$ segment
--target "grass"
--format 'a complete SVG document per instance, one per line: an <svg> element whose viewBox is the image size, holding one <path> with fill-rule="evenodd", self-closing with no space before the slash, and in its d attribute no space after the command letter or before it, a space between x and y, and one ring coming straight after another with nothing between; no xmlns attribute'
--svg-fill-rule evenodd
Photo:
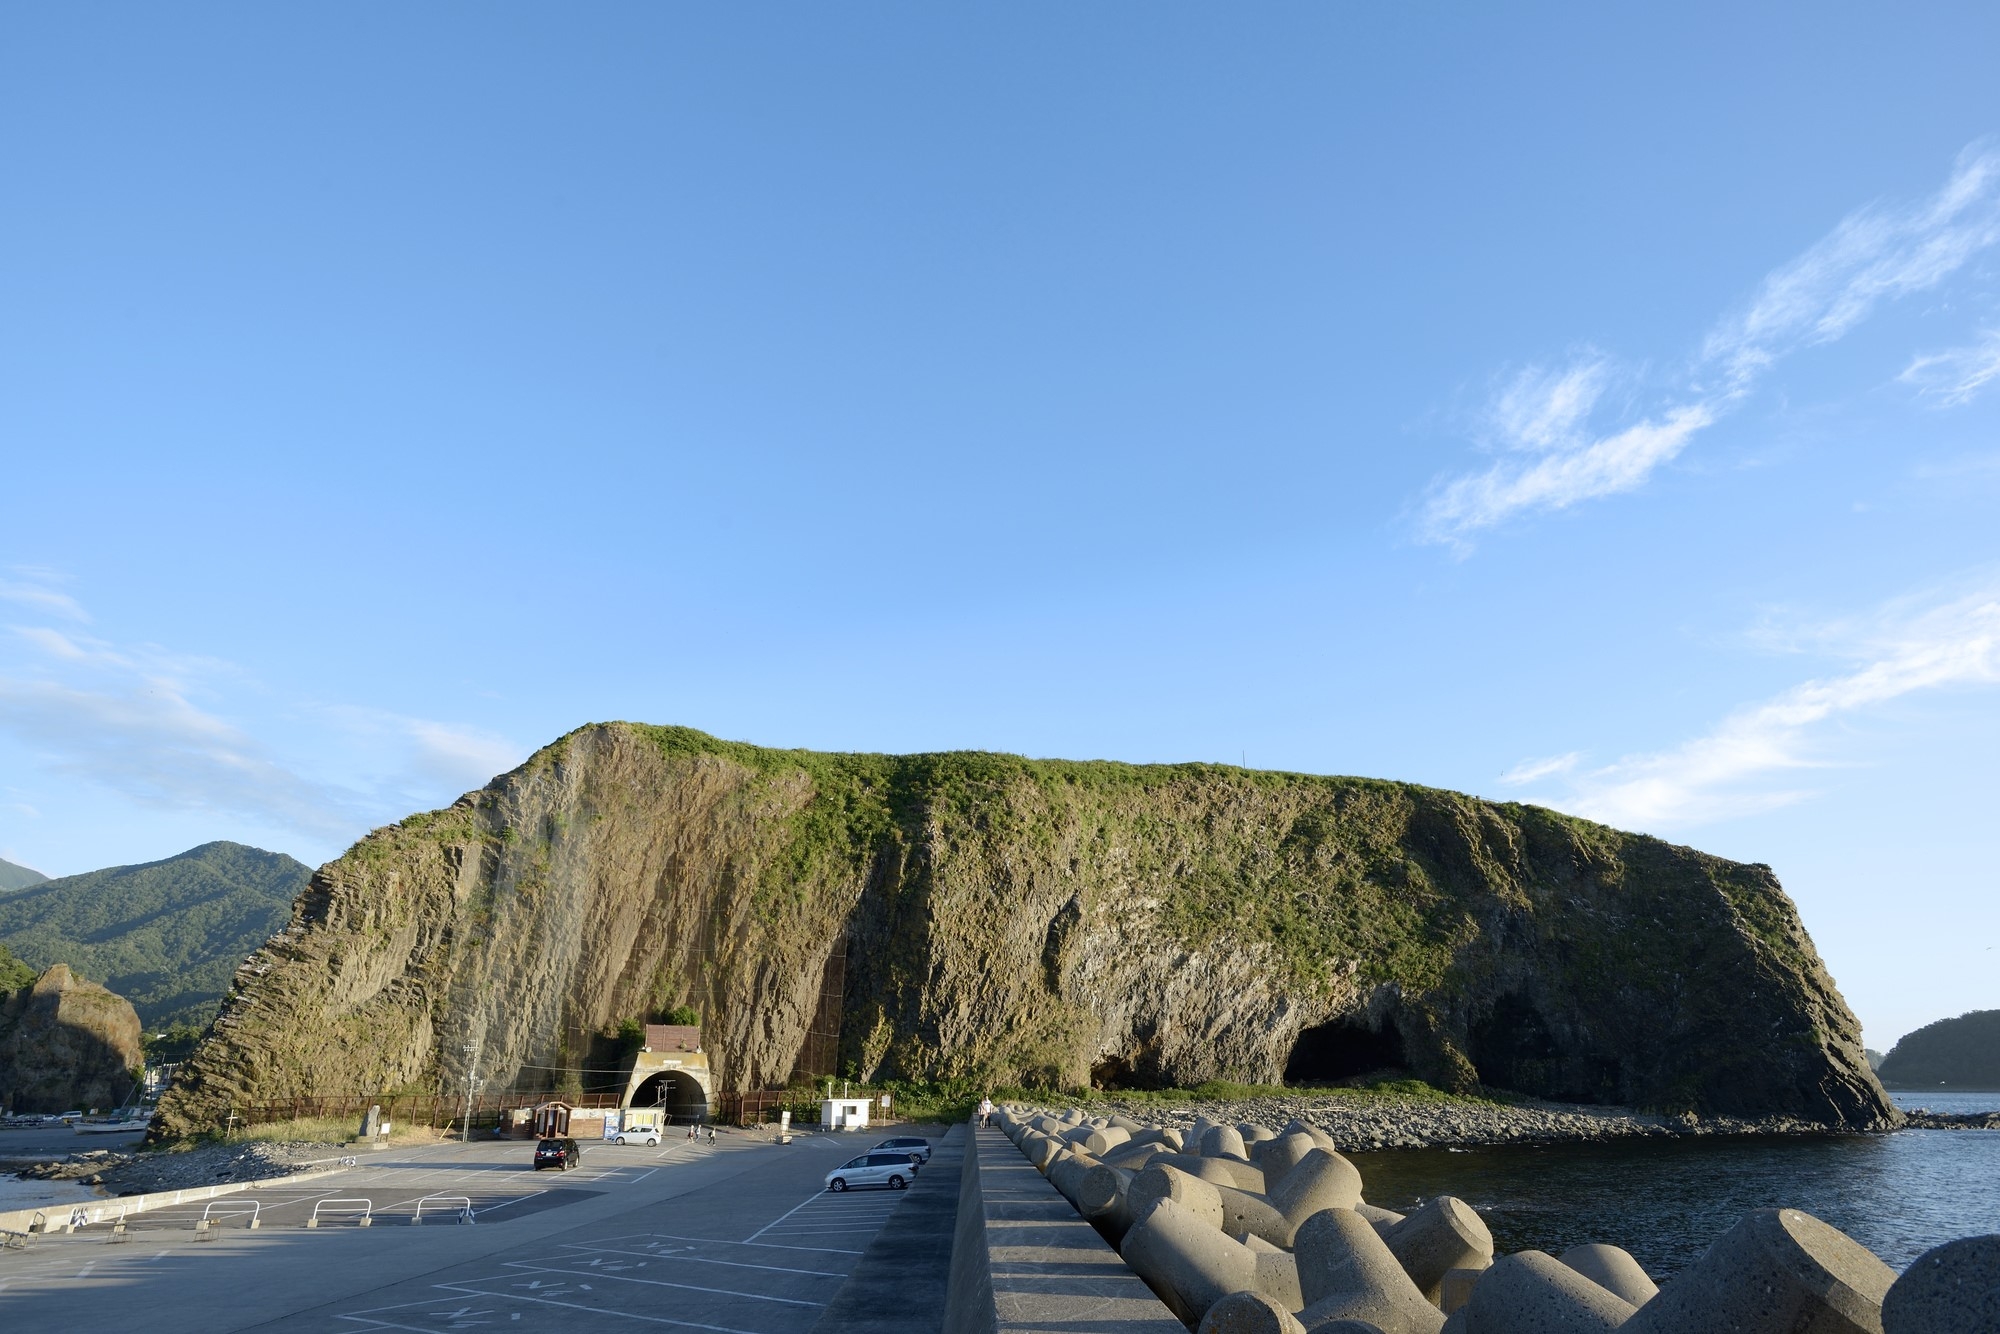
<svg viewBox="0 0 2000 1334"><path fill-rule="evenodd" d="M1349 1086L1288 1086L1212 1080L1194 1087L1147 1090L1086 1090L1011 1086L976 1086L961 1080L936 1083L892 1082L877 1086L854 1086L853 1096L891 1095L893 1115L910 1121L949 1124L969 1119L982 1096L990 1096L998 1105L1011 1102L1044 1105L1059 1103L1081 1107L1150 1106L1249 1101L1282 1098L1296 1100L1384 1100L1493 1105L1493 1098L1446 1093L1416 1078L1379 1076Z"/></svg>

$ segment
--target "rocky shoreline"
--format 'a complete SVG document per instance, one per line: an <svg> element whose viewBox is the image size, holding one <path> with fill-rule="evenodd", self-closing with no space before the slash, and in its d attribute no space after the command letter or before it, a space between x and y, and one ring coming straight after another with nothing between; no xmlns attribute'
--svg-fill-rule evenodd
<svg viewBox="0 0 2000 1334"><path fill-rule="evenodd" d="M1250 1099L1175 1103L1107 1098L1101 1107L1166 1127L1187 1128L1199 1118L1218 1124L1252 1123L1283 1124L1295 1119L1318 1126L1347 1150L1599 1142L1624 1139L1732 1136L1802 1136L1834 1133L1821 1124L1780 1117L1756 1119L1658 1115L1622 1108L1525 1100L1501 1104L1474 1100L1300 1095ZM1919 1112L1906 1117L1900 1128L1941 1129L2000 1129L2000 1112L1953 1115ZM1886 1132L1900 1127L1886 1122L1863 1129Z"/></svg>
<svg viewBox="0 0 2000 1334"><path fill-rule="evenodd" d="M75 1181L115 1196L187 1189L283 1176L341 1157L349 1151L337 1145L314 1142L260 1142L211 1144L183 1152L128 1154L112 1150L90 1150L20 1169L16 1174L21 1179Z"/></svg>

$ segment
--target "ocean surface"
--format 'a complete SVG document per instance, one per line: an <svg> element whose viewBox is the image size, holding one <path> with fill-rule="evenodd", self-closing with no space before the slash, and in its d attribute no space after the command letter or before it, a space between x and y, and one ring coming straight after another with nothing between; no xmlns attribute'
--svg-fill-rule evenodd
<svg viewBox="0 0 2000 1334"><path fill-rule="evenodd" d="M1700 1256L1710 1243L1750 1210L1771 1207L1799 1208L1848 1233L1899 1271L1933 1245L1968 1235L2000 1232L2000 1131L1912 1130L1883 1135L1848 1135L1792 1139L1719 1138L1481 1149L1390 1150L1353 1154L1370 1204L1405 1211L1443 1193L1463 1199L1485 1217L1500 1252L1534 1247L1553 1254L1587 1241L1612 1243L1630 1251L1656 1279L1664 1279ZM1948 1113L2000 1110L2000 1093L1897 1093L1891 1095L1899 1106Z"/></svg>

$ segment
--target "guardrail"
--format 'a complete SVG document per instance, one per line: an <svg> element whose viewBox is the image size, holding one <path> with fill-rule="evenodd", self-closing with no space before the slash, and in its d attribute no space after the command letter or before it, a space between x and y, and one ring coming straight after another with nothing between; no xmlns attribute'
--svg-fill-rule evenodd
<svg viewBox="0 0 2000 1334"><path fill-rule="evenodd" d="M195 1241L208 1241L213 1239L214 1234L211 1228L211 1219L218 1221L227 1217L248 1216L250 1220L247 1226L250 1230L260 1228L261 1201L233 1201L222 1206L212 1203L205 1206L201 1217L195 1225ZM122 1216L119 1225L122 1230Z"/></svg>
<svg viewBox="0 0 2000 1334"><path fill-rule="evenodd" d="M450 1206L457 1215L457 1223L470 1225L476 1221L469 1197L458 1195L432 1195L418 1199L412 1225L421 1225L426 1204L435 1210Z"/></svg>
<svg viewBox="0 0 2000 1334"><path fill-rule="evenodd" d="M353 1218L358 1227L370 1227L372 1220L372 1201L365 1197L322 1199L316 1202L312 1215L304 1225L308 1228L319 1228L323 1214L330 1220L340 1218Z"/></svg>

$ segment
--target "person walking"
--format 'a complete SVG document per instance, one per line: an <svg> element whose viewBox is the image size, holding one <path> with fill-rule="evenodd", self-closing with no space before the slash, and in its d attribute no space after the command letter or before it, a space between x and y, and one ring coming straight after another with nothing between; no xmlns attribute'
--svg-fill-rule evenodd
<svg viewBox="0 0 2000 1334"><path fill-rule="evenodd" d="M978 1108L979 1128L989 1128L994 1110L994 1105L989 1096L983 1096Z"/></svg>

